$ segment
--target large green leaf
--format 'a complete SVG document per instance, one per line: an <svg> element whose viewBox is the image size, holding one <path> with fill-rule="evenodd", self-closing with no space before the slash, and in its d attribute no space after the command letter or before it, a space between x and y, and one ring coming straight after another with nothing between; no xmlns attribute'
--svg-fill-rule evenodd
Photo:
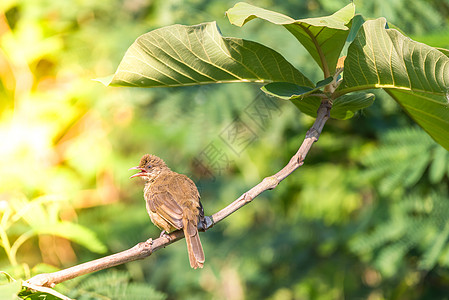
<svg viewBox="0 0 449 300"><path fill-rule="evenodd" d="M339 57L349 32L349 24L354 16L355 8L353 3L346 6L332 15L324 17L295 20L285 15L258 7L242 2L240 2L226 12L231 23L238 26L242 26L251 20L257 18L263 19L272 23L283 26L292 33L307 50L322 69L326 77L333 74Z"/></svg>
<svg viewBox="0 0 449 300"><path fill-rule="evenodd" d="M386 21L383 17L379 19L365 22L354 41L349 48L344 67L344 80L337 90L334 96L336 96L353 91L377 88L383 88L398 102L411 117L439 143L449 151L449 58L439 50L429 46L412 40L393 29L385 29Z"/></svg>
<svg viewBox="0 0 449 300"><path fill-rule="evenodd" d="M107 85L120 86L151 87L168 87L230 82L254 82L267 83L279 81L293 83L303 86L313 86L312 82L275 51L258 43L236 38L223 37L220 33L215 22L211 22L193 26L173 25L154 30L139 37L128 50L113 77L101 81Z"/></svg>

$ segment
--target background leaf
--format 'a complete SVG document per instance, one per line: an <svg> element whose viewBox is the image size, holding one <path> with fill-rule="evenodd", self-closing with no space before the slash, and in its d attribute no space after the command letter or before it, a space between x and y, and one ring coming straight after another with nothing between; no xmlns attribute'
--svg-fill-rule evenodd
<svg viewBox="0 0 449 300"><path fill-rule="evenodd" d="M21 290L22 286L21 281L16 281L1 285L0 286L0 299L7 300L13 300L17 299L17 295Z"/></svg>
<svg viewBox="0 0 449 300"><path fill-rule="evenodd" d="M431 93L414 92L403 90L386 89L387 93L400 104L405 111L437 142L448 150L449 150L449 103L443 95L435 95ZM449 72L449 68L447 68L447 72Z"/></svg>
<svg viewBox="0 0 449 300"><path fill-rule="evenodd" d="M449 161L449 152L436 143L421 129L414 127L400 130L392 130L383 134L381 140L382 146L367 155L362 156L362 163L368 167L365 176L378 180L377 187L382 195L390 195L398 190L411 187L419 181L426 181L428 177L431 183L436 184L442 181L444 176L449 176L449 170L447 170L447 161ZM430 165L430 171L426 171ZM413 164L409 163L413 160Z"/></svg>
<svg viewBox="0 0 449 300"><path fill-rule="evenodd" d="M35 229L38 234L47 234L59 236L67 239L73 242L75 242L85 247L93 252L100 253L105 253L107 249L105 245L99 240L93 232L85 227L75 223L67 222L62 221L55 224L48 224L45 226L38 227Z"/></svg>
<svg viewBox="0 0 449 300"><path fill-rule="evenodd" d="M132 282L132 277L125 271L107 270L99 273L89 275L83 278L71 286L71 291L67 292L70 297L82 300L101 299L134 299L163 300L167 298L166 295L156 290L153 286L143 282Z"/></svg>

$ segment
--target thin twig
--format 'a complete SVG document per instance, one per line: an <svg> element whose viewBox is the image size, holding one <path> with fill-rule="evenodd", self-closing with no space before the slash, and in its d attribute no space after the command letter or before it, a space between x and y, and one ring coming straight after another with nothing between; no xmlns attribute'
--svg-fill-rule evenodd
<svg viewBox="0 0 449 300"><path fill-rule="evenodd" d="M52 273L38 274L25 282L30 285L39 286L53 287L57 284L76 277L122 264L140 259L146 258L159 249L179 240L185 237L182 230L178 230L158 238L154 240L150 239L145 242L140 243L130 249L105 257ZM287 165L275 175L265 178L258 184L245 193L229 205L223 209L209 217L206 217L205 223L200 225L202 231L206 231L222 220L248 203L264 191L273 189L284 179L304 163L304 160L313 143L317 141L327 120L330 118L330 110L332 105L330 100L326 99L322 101L317 113L317 117L313 125L307 132L305 138L296 154L292 157Z"/></svg>

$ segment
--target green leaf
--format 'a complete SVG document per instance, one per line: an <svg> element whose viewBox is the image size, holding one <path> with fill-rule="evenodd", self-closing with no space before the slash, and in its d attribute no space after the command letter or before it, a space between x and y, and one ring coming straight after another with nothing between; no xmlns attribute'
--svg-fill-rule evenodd
<svg viewBox="0 0 449 300"><path fill-rule="evenodd" d="M85 247L91 251L97 253L105 253L107 249L105 245L101 242L91 230L81 225L69 222L59 222L55 224L47 224L41 227L35 228L36 234L47 234L59 236L67 239L73 242L75 242Z"/></svg>
<svg viewBox="0 0 449 300"><path fill-rule="evenodd" d="M362 15L358 14L356 14L353 18L351 22L351 28L346 40L344 47L342 51L342 56L346 56L349 47L356 37L359 30L362 26L365 21Z"/></svg>
<svg viewBox="0 0 449 300"><path fill-rule="evenodd" d="M381 249L380 248L379 254L376 260L375 266L381 273L386 278L390 278L394 276L397 272L397 270L400 266L406 253L409 251L410 246L404 243L393 243L395 244L387 245Z"/></svg>
<svg viewBox="0 0 449 300"><path fill-rule="evenodd" d="M409 127L407 128L392 130L383 133L381 137L381 145L361 158L361 162L367 166L364 177L374 179L378 189L382 195L390 196L396 191L406 189L414 185L421 180L427 173L428 167L434 156L435 150L439 148L446 152L446 150L434 142L424 131L417 127ZM413 164L409 163L413 160Z"/></svg>
<svg viewBox="0 0 449 300"><path fill-rule="evenodd" d="M315 87L316 89L321 88L329 84L333 81L333 77L331 76L329 77L324 79L318 82L317 83Z"/></svg>
<svg viewBox="0 0 449 300"><path fill-rule="evenodd" d="M449 58L440 51L424 44L413 41L394 29L385 29L386 21L383 17L379 19L365 22L354 41L349 48L345 63L343 81L334 95L339 95L353 91L377 88L384 88L422 128L444 147L449 150Z"/></svg>
<svg viewBox="0 0 449 300"><path fill-rule="evenodd" d="M300 85L313 87L312 82L308 79L274 50L255 42L234 38L223 37L219 31L215 22L211 22L193 26L173 25L154 30L139 37L131 46L126 53L111 81L107 78L98 80L113 86L154 87L169 87L231 82L253 82L268 83L278 81L294 83Z"/></svg>
<svg viewBox="0 0 449 300"><path fill-rule="evenodd" d="M289 100L292 98L296 98L301 96L313 92L314 88L296 85L296 84L285 82L276 82L265 85L260 89L266 93L266 94L280 98L285 100Z"/></svg>
<svg viewBox="0 0 449 300"><path fill-rule="evenodd" d="M437 235L433 242L424 254L422 260L420 261L418 266L420 269L429 270L435 266L442 252L444 247L447 243L449 236L449 222L447 222L442 230Z"/></svg>
<svg viewBox="0 0 449 300"><path fill-rule="evenodd" d="M112 81L114 77L114 74L110 75L104 77L93 79L93 81L96 81L101 83L105 85L105 86L109 86Z"/></svg>
<svg viewBox="0 0 449 300"><path fill-rule="evenodd" d="M356 37L359 30L361 28L365 21L362 15L358 14L357 14L353 17L352 21L352 25L346 41L348 43L352 43Z"/></svg>
<svg viewBox="0 0 449 300"><path fill-rule="evenodd" d="M285 15L258 7L242 2L240 2L226 12L230 22L235 25L241 26L253 19L258 18L263 19L272 23L283 26L292 33L307 50L323 71L326 77L334 73L337 62L348 35L351 21L354 16L355 8L353 3L349 4L332 15L318 18L311 18L295 20Z"/></svg>
<svg viewBox="0 0 449 300"><path fill-rule="evenodd" d="M374 94L368 93L356 93L344 95L334 100L330 115L332 118L344 120L353 117L356 111L367 107L373 104L375 98ZM304 113L313 117L316 117L317 113L321 100L319 97L307 97L307 98L300 100L295 99L291 101Z"/></svg>
<svg viewBox="0 0 449 300"><path fill-rule="evenodd" d="M108 271L87 276L78 285L71 289L70 297L78 299L141 299L162 300L167 298L167 296L161 292L157 290L147 282L132 282L130 274L124 271L108 270Z"/></svg>
<svg viewBox="0 0 449 300"><path fill-rule="evenodd" d="M22 285L20 281L15 281L7 284L1 285L0 286L0 299L5 300L13 300L18 299L17 296L20 291L21 291L22 287Z"/></svg>
<svg viewBox="0 0 449 300"><path fill-rule="evenodd" d="M448 49L440 48L435 48L438 50L448 57L449 57L449 50Z"/></svg>
<svg viewBox="0 0 449 300"><path fill-rule="evenodd" d="M290 100L308 95L331 83L333 79L331 76L325 79L318 82L315 88L308 87L304 86L300 86L292 83L284 82L278 82L270 83L262 87L261 90L267 94L273 96L286 100Z"/></svg>
<svg viewBox="0 0 449 300"><path fill-rule="evenodd" d="M65 299L56 296L52 294L36 291L35 292L31 290L22 290L22 292L18 295L19 297L15 299L37 300L58 300Z"/></svg>
<svg viewBox="0 0 449 300"><path fill-rule="evenodd" d="M8 273L4 271L0 271L0 275L3 275L7 278L8 282L12 282L16 280Z"/></svg>
<svg viewBox="0 0 449 300"><path fill-rule="evenodd" d="M435 149L434 158L434 159L430 167L429 172L429 179L431 183L435 184L440 183L446 173L447 169L447 166L449 166L449 152L444 149L445 148L439 147ZM449 171L448 174L449 176Z"/></svg>
<svg viewBox="0 0 449 300"><path fill-rule="evenodd" d="M375 95L371 93L357 93L353 94L349 94L338 98L333 101L333 105L331 111L331 117L338 119L342 119L343 120L351 118L354 116L355 112L362 109L372 105L375 99Z"/></svg>

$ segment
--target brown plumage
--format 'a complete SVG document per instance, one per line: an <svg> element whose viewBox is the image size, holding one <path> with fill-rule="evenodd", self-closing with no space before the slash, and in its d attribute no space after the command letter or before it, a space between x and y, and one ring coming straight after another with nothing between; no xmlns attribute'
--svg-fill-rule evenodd
<svg viewBox="0 0 449 300"><path fill-rule="evenodd" d="M139 166L130 168L140 170L140 172L130 177L143 177L146 181L144 191L144 197L146 201L146 207L151 220L157 227L163 230L161 234L179 229L183 229L186 240L191 268L202 268L205 260L204 254L197 227L199 221L204 220L204 212L200 200L200 195L193 181L186 176L170 170L163 160L154 155L145 154L141 160Z"/></svg>

